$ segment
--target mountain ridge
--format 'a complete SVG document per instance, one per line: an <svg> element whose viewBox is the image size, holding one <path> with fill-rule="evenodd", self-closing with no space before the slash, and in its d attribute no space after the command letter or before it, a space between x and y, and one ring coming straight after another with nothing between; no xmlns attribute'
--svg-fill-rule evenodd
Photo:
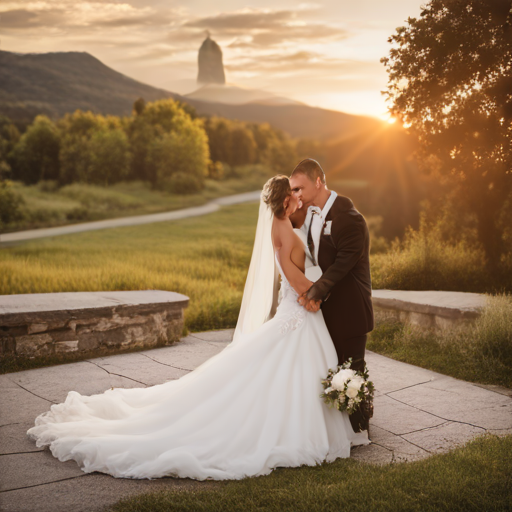
<svg viewBox="0 0 512 512"><path fill-rule="evenodd" d="M45 114L54 118L79 109L92 111L96 113L124 116L131 114L133 103L141 96L147 101L170 98L187 103L196 108L199 115L215 115L252 122L267 122L295 137L327 139L340 135L340 128L359 131L373 128L381 122L376 119L352 115L302 104L275 104L252 102L241 104L231 104L203 100L178 94L146 84L114 70L87 52L16 53L0 50L0 112L22 124L29 124L37 114Z"/></svg>

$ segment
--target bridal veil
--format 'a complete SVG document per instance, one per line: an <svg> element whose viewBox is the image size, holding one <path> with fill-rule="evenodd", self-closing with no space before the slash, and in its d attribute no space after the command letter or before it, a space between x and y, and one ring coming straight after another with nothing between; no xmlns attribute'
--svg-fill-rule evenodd
<svg viewBox="0 0 512 512"><path fill-rule="evenodd" d="M279 283L279 274L275 260L271 233L272 229L273 215L271 209L264 201L264 190L260 197L260 206L254 245L250 264L243 295L241 307L232 343L238 342L242 335L253 332L274 316L277 307Z"/></svg>

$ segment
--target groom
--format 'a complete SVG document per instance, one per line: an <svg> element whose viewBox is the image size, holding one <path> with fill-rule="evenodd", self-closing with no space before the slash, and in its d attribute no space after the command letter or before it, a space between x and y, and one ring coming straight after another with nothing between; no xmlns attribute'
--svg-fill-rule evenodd
<svg viewBox="0 0 512 512"><path fill-rule="evenodd" d="M308 311L316 311L321 308L329 332L334 344L340 365L352 357L352 370L363 371L365 364L364 358L367 335L373 328L373 314L369 257L369 233L364 217L357 211L349 198L337 195L335 191L329 191L326 185L325 175L319 163L315 160L307 158L297 165L290 176L290 182L293 193L300 199L308 212L302 228L307 234L308 246L315 264L320 266L323 274L298 300ZM369 411L363 407L349 417L354 431L368 430L369 422Z"/></svg>

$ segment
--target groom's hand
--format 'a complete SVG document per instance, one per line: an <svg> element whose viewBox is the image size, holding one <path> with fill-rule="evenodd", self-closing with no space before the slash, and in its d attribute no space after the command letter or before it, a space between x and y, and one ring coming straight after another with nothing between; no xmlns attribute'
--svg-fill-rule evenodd
<svg viewBox="0 0 512 512"><path fill-rule="evenodd" d="M304 292L297 300L299 304L307 309L307 311L313 312L317 312L320 308L321 302L323 301L319 300L315 301L315 300L307 298L307 292Z"/></svg>

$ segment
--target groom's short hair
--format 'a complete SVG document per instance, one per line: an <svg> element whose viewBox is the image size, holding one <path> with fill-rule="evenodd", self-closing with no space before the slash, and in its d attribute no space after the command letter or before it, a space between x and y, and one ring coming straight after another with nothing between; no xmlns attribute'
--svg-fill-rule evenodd
<svg viewBox="0 0 512 512"><path fill-rule="evenodd" d="M303 174L307 176L312 182L316 182L317 178L320 178L321 183L326 184L325 174L322 168L319 163L315 160L311 158L306 158L297 164L292 173L291 177L298 174Z"/></svg>

